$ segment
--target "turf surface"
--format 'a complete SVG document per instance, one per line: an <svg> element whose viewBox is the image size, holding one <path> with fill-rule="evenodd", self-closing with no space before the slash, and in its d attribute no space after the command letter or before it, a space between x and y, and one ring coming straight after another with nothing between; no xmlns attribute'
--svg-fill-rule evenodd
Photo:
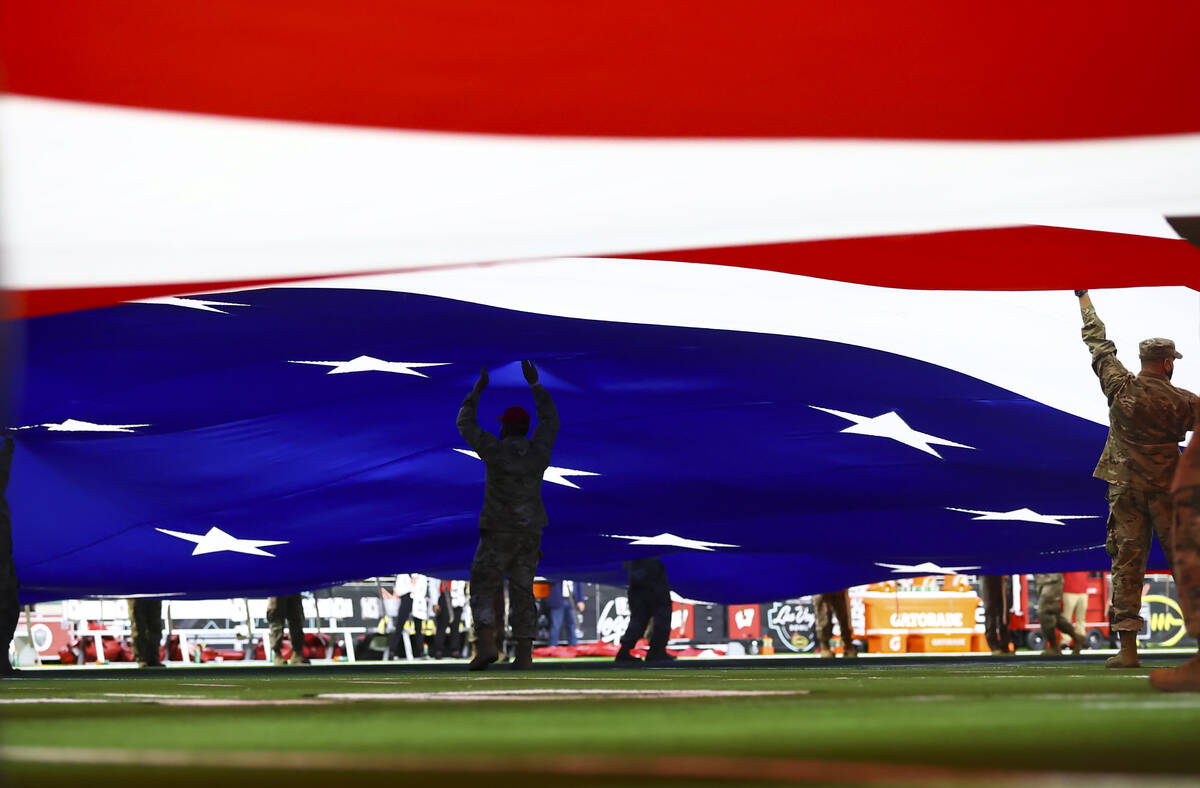
<svg viewBox="0 0 1200 788"><path fill-rule="evenodd" d="M260 670L236 668L46 672L0 683L0 732L6 785L260 785L278 782L290 764L292 785L330 784L330 774L359 770L354 783L379 780L378 772L401 771L405 782L496 785L496 779L479 780L473 771L521 776L525 782L580 785L692 785L710 778L754 784L788 779L893 785L973 785L1036 781L1057 785L1074 773L1083 785L1100 773L1119 784L1144 785L1151 774L1200 777L1196 746L1200 696L1156 694L1144 679L1153 661L1134 671L1106 671L1098 660L883 662L865 659L855 663L815 661L782 667L622 670L544 664L530 674L515 674L500 665L483 674L375 666ZM363 699L361 695L400 694L408 698Z"/></svg>

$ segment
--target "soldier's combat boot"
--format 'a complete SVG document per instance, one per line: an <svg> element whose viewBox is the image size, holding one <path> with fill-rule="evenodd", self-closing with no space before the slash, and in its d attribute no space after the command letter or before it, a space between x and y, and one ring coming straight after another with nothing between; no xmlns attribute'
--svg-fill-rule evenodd
<svg viewBox="0 0 1200 788"><path fill-rule="evenodd" d="M512 665L513 670L531 670L533 662L532 653L532 639L519 639L515 641L515 656Z"/></svg>
<svg viewBox="0 0 1200 788"><path fill-rule="evenodd" d="M859 654L858 650L853 641L845 641L843 649L843 658L857 658Z"/></svg>
<svg viewBox="0 0 1200 788"><path fill-rule="evenodd" d="M299 650L293 650L293 651L288 661L289 664L293 665L306 664L310 664L309 659Z"/></svg>
<svg viewBox="0 0 1200 788"><path fill-rule="evenodd" d="M820 658L834 658L834 653L830 645L826 643L820 643L818 646L818 653Z"/></svg>
<svg viewBox="0 0 1200 788"><path fill-rule="evenodd" d="M1072 638L1071 647L1074 654L1078 655L1087 648L1087 639L1075 633Z"/></svg>
<svg viewBox="0 0 1200 788"><path fill-rule="evenodd" d="M1107 659L1105 664L1107 668L1136 668L1140 666L1137 649L1137 632L1121 630L1118 634L1120 642L1120 651L1115 655Z"/></svg>
<svg viewBox="0 0 1200 788"><path fill-rule="evenodd" d="M273 651L272 662L273 666L285 666L288 664L286 659L282 655L281 651Z"/></svg>
<svg viewBox="0 0 1200 788"><path fill-rule="evenodd" d="M614 658L614 662L620 665L631 666L640 666L643 664L642 660L635 656L628 647L622 645Z"/></svg>
<svg viewBox="0 0 1200 788"><path fill-rule="evenodd" d="M1173 692L1200 692L1200 654L1176 668L1162 668L1151 671L1149 677L1151 686L1160 691Z"/></svg>
<svg viewBox="0 0 1200 788"><path fill-rule="evenodd" d="M468 667L468 671L483 671L498 659L498 651L496 645L496 634L494 628L488 627L480 627L477 631L476 652Z"/></svg>
<svg viewBox="0 0 1200 788"><path fill-rule="evenodd" d="M1200 653L1176 668L1159 668L1150 672L1150 686L1164 692L1200 692Z"/></svg>

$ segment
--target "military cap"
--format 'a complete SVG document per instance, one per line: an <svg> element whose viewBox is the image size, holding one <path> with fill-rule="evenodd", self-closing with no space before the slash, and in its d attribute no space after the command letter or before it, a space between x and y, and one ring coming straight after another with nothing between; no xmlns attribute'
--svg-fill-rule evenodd
<svg viewBox="0 0 1200 788"><path fill-rule="evenodd" d="M1162 338L1151 338L1142 341L1139 345L1139 358L1147 360L1157 360L1169 358L1181 359L1182 355L1177 352L1175 344L1173 340Z"/></svg>

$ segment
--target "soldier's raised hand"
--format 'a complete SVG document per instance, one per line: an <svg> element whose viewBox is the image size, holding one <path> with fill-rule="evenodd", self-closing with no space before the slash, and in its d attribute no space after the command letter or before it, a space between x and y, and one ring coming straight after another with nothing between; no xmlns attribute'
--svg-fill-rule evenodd
<svg viewBox="0 0 1200 788"><path fill-rule="evenodd" d="M481 370L480 375L476 383L474 388L476 392L481 392L486 388L489 383L489 377L486 367L482 367Z"/></svg>
<svg viewBox="0 0 1200 788"><path fill-rule="evenodd" d="M532 360L522 360L521 364L523 373L526 380L529 385L535 385L538 381L538 372Z"/></svg>

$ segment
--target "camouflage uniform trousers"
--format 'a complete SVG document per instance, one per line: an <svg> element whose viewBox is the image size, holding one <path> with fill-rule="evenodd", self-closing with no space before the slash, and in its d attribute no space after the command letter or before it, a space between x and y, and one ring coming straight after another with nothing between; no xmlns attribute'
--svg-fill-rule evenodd
<svg viewBox="0 0 1200 788"><path fill-rule="evenodd" d="M1057 641L1055 630L1061 631L1071 639L1076 637L1072 624L1062 613L1064 578L1061 573L1046 573L1034 575L1038 596L1037 611L1041 632L1048 645L1054 645Z"/></svg>
<svg viewBox="0 0 1200 788"><path fill-rule="evenodd" d="M1106 551L1112 560L1111 572L1113 628L1119 631L1142 631L1145 621L1140 617L1142 589L1153 533L1157 534L1169 567L1174 569L1172 511L1170 495L1165 492L1111 484L1107 497L1110 509L1107 525Z"/></svg>
<svg viewBox="0 0 1200 788"><path fill-rule="evenodd" d="M502 598L504 581L507 574L510 611L509 616L513 638L517 640L533 639L536 634L537 610L532 588L540 556L541 532L500 531L488 529L480 531L480 539L471 568L470 579L470 601L475 631L497 628L503 622L497 622L496 603Z"/></svg>
<svg viewBox="0 0 1200 788"><path fill-rule="evenodd" d="M266 613L269 626L270 649L273 654L281 654L284 637L284 629L285 619L290 632L293 652L303 655L305 639L304 630L304 618L301 593L269 598Z"/></svg>
<svg viewBox="0 0 1200 788"><path fill-rule="evenodd" d="M833 622L835 615L839 625L843 642L848 641L852 638L852 629L850 624L848 591L844 590L839 592L814 595L813 599L816 621L815 635L818 642L822 647L828 647L833 637Z"/></svg>
<svg viewBox="0 0 1200 788"><path fill-rule="evenodd" d="M1186 479L1188 483L1179 487L1174 494L1174 542L1173 549L1175 562L1173 566L1181 607L1189 636L1200 637L1200 479Z"/></svg>
<svg viewBox="0 0 1200 788"><path fill-rule="evenodd" d="M162 616L162 601L154 599L129 599L128 602L132 648L134 660L141 664L154 665L161 664Z"/></svg>

